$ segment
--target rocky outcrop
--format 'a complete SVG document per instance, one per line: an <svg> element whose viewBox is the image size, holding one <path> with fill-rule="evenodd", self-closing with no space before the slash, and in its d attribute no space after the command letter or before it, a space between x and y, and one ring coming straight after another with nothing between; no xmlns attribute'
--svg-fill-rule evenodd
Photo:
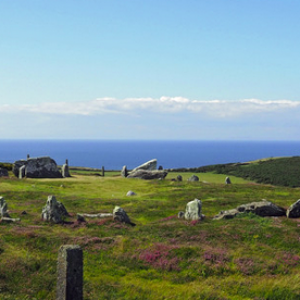
<svg viewBox="0 0 300 300"><path fill-rule="evenodd" d="M199 181L199 177L195 175L193 175L189 178L188 179L187 181L192 182L198 182Z"/></svg>
<svg viewBox="0 0 300 300"><path fill-rule="evenodd" d="M136 178L148 180L155 179L163 179L167 176L168 172L166 171L157 171L159 170L152 171L142 170L138 170L133 172L132 172L126 177L129 178Z"/></svg>
<svg viewBox="0 0 300 300"><path fill-rule="evenodd" d="M299 218L300 216L300 199L298 200L289 207L286 213L287 217L290 218Z"/></svg>
<svg viewBox="0 0 300 300"><path fill-rule="evenodd" d="M225 219L229 219L233 218L239 214L248 213L253 213L257 215L262 217L271 216L283 216L286 214L286 210L283 208L276 205L271 202L265 200L261 200L263 201L254 202L238 206L236 209L226 210L228 211L222 211L212 219L216 220Z"/></svg>
<svg viewBox="0 0 300 300"><path fill-rule="evenodd" d="M48 197L47 202L45 206L42 211L42 219L46 221L50 221L54 223L60 223L63 221L63 217L64 217L69 215L66 209L62 203L56 200L56 197L52 195L51 195L49 196Z"/></svg>
<svg viewBox="0 0 300 300"><path fill-rule="evenodd" d="M56 162L51 158L49 157L39 157L37 158L30 158L27 160L20 160L15 162L13 166L13 172L15 176L21 178L25 177L30 178L62 178L62 175L58 169Z"/></svg>
<svg viewBox="0 0 300 300"><path fill-rule="evenodd" d="M116 206L113 211L113 219L122 223L130 224L130 225L134 226L137 224L132 223L130 219L124 209L118 206Z"/></svg>
<svg viewBox="0 0 300 300"><path fill-rule="evenodd" d="M194 199L194 200L187 203L185 212L184 217L187 220L192 220L190 221L196 220L200 220L204 218L204 217L201 213L202 208L202 204L201 200L197 199Z"/></svg>
<svg viewBox="0 0 300 300"><path fill-rule="evenodd" d="M138 170L147 170L152 171L157 169L157 159L153 159L133 169L132 172L134 172Z"/></svg>

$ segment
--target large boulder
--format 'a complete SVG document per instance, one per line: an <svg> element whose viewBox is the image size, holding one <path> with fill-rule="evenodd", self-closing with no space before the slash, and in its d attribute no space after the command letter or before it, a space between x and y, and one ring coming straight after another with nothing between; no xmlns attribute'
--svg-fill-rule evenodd
<svg viewBox="0 0 300 300"><path fill-rule="evenodd" d="M1 219L3 217L9 217L9 215L7 209L7 207L8 209L7 204L4 198L2 197L0 197L0 215Z"/></svg>
<svg viewBox="0 0 300 300"><path fill-rule="evenodd" d="M130 173L127 177L128 178L136 178L148 180L155 179L163 179L167 176L168 172L166 171L157 171L159 170L149 171L140 169L140 170L135 171Z"/></svg>
<svg viewBox="0 0 300 300"><path fill-rule="evenodd" d="M225 184L231 184L231 182L230 177L226 177L225 180Z"/></svg>
<svg viewBox="0 0 300 300"><path fill-rule="evenodd" d="M249 204L244 204L239 206L235 209L228 210L226 211L222 211L217 215L213 218L215 220L226 219L230 219L240 214L246 213L250 213L250 212L262 217L271 216L283 216L286 214L286 210L283 208L276 205L271 202L264 200L261 201L248 203Z"/></svg>
<svg viewBox="0 0 300 300"><path fill-rule="evenodd" d="M26 160L20 160L15 162L13 166L13 172L15 176L21 178L25 177L30 178L62 178L62 175L59 170L56 163L52 158L48 157L39 157L37 158L30 158Z"/></svg>
<svg viewBox="0 0 300 300"><path fill-rule="evenodd" d="M8 171L7 169L3 168L0 167L0 177L8 177L9 176Z"/></svg>
<svg viewBox="0 0 300 300"><path fill-rule="evenodd" d="M191 221L195 220L199 220L203 219L204 216L201 214L202 204L201 200L197 199L194 199L194 200L187 203L185 212L184 217L187 220L191 220Z"/></svg>
<svg viewBox="0 0 300 300"><path fill-rule="evenodd" d="M69 215L66 209L62 203L58 201L57 200L55 196L51 195L49 196L48 197L47 202L45 206L42 210L42 219L46 221L50 221L54 223L60 223L63 221L63 217L67 216Z"/></svg>
<svg viewBox="0 0 300 300"><path fill-rule="evenodd" d="M286 214L288 218L299 218L300 216L300 199L298 200L289 207Z"/></svg>
<svg viewBox="0 0 300 300"><path fill-rule="evenodd" d="M132 172L134 172L138 170L151 170L149 171L156 170L157 168L157 159L153 159L133 169Z"/></svg>
<svg viewBox="0 0 300 300"><path fill-rule="evenodd" d="M130 224L130 225L134 226L137 224L132 223L130 219L124 209L118 206L116 206L113 211L113 219L122 223Z"/></svg>
<svg viewBox="0 0 300 300"><path fill-rule="evenodd" d="M251 212L255 214L263 217L268 216L282 216L286 215L286 210L283 208L276 205L269 201L267 201L263 199L262 201L254 202L238 206L237 209L240 212L244 212L248 213Z"/></svg>

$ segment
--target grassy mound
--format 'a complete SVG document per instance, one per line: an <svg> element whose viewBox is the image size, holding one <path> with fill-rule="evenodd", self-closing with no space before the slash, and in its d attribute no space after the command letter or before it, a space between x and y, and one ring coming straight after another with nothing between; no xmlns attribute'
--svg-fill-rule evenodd
<svg viewBox="0 0 300 300"><path fill-rule="evenodd" d="M282 186L296 187L300 187L300 155L295 157L288 157L272 159L267 159L253 162L245 163L240 163L220 164L188 169L189 172L213 172L217 174L224 174L236 176L251 180L260 183ZM184 169L177 169L177 171L184 171Z"/></svg>

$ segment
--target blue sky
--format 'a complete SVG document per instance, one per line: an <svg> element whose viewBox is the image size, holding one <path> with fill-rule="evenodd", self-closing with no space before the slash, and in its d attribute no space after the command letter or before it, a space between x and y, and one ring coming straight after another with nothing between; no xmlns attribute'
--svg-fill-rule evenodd
<svg viewBox="0 0 300 300"><path fill-rule="evenodd" d="M300 140L298 130L300 123L300 23L299 18L300 0L184 0L142 0L71 0L15 0L0 2L0 138L29 138L148 139L273 140Z"/></svg>

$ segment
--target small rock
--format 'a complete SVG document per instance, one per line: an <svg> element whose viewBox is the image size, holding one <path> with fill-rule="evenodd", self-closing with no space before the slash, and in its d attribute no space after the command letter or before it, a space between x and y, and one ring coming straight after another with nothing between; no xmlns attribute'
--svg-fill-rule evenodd
<svg viewBox="0 0 300 300"><path fill-rule="evenodd" d="M289 207L286 214L288 218L299 218L300 216L300 199L298 200Z"/></svg>
<svg viewBox="0 0 300 300"><path fill-rule="evenodd" d="M136 193L132 191L128 191L126 195L127 196L135 196L136 194Z"/></svg>
<svg viewBox="0 0 300 300"><path fill-rule="evenodd" d="M199 181L199 177L195 175L193 175L189 178L188 179L187 181L192 182L198 182Z"/></svg>

